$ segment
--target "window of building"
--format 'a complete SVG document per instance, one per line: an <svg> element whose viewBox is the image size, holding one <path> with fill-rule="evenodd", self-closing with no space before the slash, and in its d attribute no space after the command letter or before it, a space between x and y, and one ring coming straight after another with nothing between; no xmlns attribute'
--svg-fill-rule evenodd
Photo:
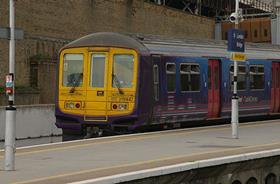
<svg viewBox="0 0 280 184"><path fill-rule="evenodd" d="M256 30L254 30L254 37L257 38L258 36L258 31Z"/></svg>
<svg viewBox="0 0 280 184"><path fill-rule="evenodd" d="M249 31L245 30L245 39L249 38L248 37L248 32Z"/></svg>
<svg viewBox="0 0 280 184"><path fill-rule="evenodd" d="M237 90L245 90L246 88L246 66L242 65L238 65L238 69L237 82ZM233 88L234 72L234 67L235 66L231 65L230 69L230 73L231 85L232 83L231 88L231 90L235 89Z"/></svg>
<svg viewBox="0 0 280 184"><path fill-rule="evenodd" d="M154 65L153 69L153 73L154 87L154 98L157 102L159 99L159 74L158 65Z"/></svg>
<svg viewBox="0 0 280 184"><path fill-rule="evenodd" d="M247 184L257 184L258 182L256 178L252 177L250 178L249 179L246 183Z"/></svg>
<svg viewBox="0 0 280 184"><path fill-rule="evenodd" d="M242 184L239 180L235 180L232 184Z"/></svg>
<svg viewBox="0 0 280 184"><path fill-rule="evenodd" d="M264 29L264 36L267 37L268 35L268 30L266 29Z"/></svg>
<svg viewBox="0 0 280 184"><path fill-rule="evenodd" d="M182 92L195 91L200 91L200 69L199 64L198 64L185 63L180 65L180 78L181 90Z"/></svg>
<svg viewBox="0 0 280 184"><path fill-rule="evenodd" d="M37 88L38 86L38 62L34 63L36 62L34 62L30 64L30 83L31 87Z"/></svg>
<svg viewBox="0 0 280 184"><path fill-rule="evenodd" d="M277 182L277 178L275 174L271 173L266 177L265 182L265 184L276 184Z"/></svg>
<svg viewBox="0 0 280 184"><path fill-rule="evenodd" d="M262 65L250 65L250 89L264 89L264 82L265 84L264 75L264 66Z"/></svg>
<svg viewBox="0 0 280 184"><path fill-rule="evenodd" d="M167 91L170 92L175 92L176 90L176 65L173 63L167 63L166 65L166 69L167 85Z"/></svg>

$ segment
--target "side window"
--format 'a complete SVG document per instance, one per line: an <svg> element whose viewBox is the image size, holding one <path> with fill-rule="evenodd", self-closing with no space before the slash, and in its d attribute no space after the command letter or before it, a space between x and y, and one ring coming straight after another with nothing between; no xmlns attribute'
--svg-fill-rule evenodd
<svg viewBox="0 0 280 184"><path fill-rule="evenodd" d="M182 92L195 91L200 91L200 69L199 64L198 64L185 63L180 65L180 78L181 90Z"/></svg>
<svg viewBox="0 0 280 184"><path fill-rule="evenodd" d="M188 65L184 64L181 64L180 67L180 81L181 91L183 92L187 92L188 90L188 85L190 78L189 80L190 75L189 77L189 72L187 71Z"/></svg>
<svg viewBox="0 0 280 184"><path fill-rule="evenodd" d="M237 82L237 90L246 90L246 66L244 65L238 65L238 69ZM231 90L233 90L233 86L234 72L234 67L235 66L231 65L230 70L231 87Z"/></svg>
<svg viewBox="0 0 280 184"><path fill-rule="evenodd" d="M158 65L154 65L153 69L153 73L154 89L154 98L157 102L159 99L159 74Z"/></svg>
<svg viewBox="0 0 280 184"><path fill-rule="evenodd" d="M264 80L264 66L262 65L250 65L250 89L264 89L264 85L265 81Z"/></svg>
<svg viewBox="0 0 280 184"><path fill-rule="evenodd" d="M175 92L176 90L176 65L173 63L167 63L166 66L166 75L167 87L167 91L170 92Z"/></svg>

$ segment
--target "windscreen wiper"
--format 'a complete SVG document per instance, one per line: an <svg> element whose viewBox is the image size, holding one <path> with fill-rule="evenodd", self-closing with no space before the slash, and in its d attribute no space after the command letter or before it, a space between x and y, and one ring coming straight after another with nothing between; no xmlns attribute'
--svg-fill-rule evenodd
<svg viewBox="0 0 280 184"><path fill-rule="evenodd" d="M83 74L81 73L78 78L78 79L73 81L73 84L70 90L69 89L69 93L74 93L76 88L77 87L78 87L80 83L80 81L82 78Z"/></svg>
<svg viewBox="0 0 280 184"><path fill-rule="evenodd" d="M118 90L120 94L124 94L123 90L121 88L121 84L119 80L115 74L113 72L112 76L113 80L115 83Z"/></svg>

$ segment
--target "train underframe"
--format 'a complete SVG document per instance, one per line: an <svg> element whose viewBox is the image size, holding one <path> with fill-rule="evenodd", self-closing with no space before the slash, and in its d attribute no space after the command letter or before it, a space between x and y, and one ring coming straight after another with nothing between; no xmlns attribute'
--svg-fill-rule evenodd
<svg viewBox="0 0 280 184"><path fill-rule="evenodd" d="M71 121L71 126L69 126L69 119L66 124L64 119L57 118L57 122L56 125L62 129L62 137L63 141L69 141L73 140L93 138L114 135L120 135L134 133L162 130L170 129L183 128L187 128L201 126L218 125L228 123L230 123L230 117L225 117L214 119L202 119L204 118L193 120L188 121L172 122L167 122L154 124L152 123L145 123L139 124L139 119L135 118L115 120L114 122L106 123L102 122L102 123L93 122L89 123L90 122L83 122L81 123L76 120ZM278 113L276 114L272 114L249 116L241 116L239 119L240 122L258 121L272 119L280 119L280 114Z"/></svg>

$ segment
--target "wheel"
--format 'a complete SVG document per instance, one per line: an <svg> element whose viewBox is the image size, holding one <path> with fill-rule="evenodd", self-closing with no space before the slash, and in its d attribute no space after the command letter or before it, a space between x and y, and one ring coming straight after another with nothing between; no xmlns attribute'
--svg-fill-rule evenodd
<svg viewBox="0 0 280 184"><path fill-rule="evenodd" d="M84 139L94 138L101 137L103 134L103 130L98 128L99 127L87 127L86 130L86 136L85 134Z"/></svg>

